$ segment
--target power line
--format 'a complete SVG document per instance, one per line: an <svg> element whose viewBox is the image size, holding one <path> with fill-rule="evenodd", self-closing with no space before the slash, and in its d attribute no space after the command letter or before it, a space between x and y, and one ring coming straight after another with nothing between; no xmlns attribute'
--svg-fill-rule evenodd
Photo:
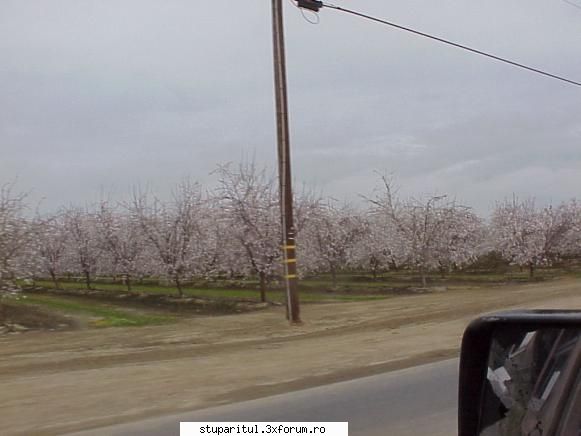
<svg viewBox="0 0 581 436"><path fill-rule="evenodd" d="M352 10L331 4L323 3L324 7L353 15L389 26L442 43L449 45L501 62L551 78L565 82L569 84L581 87L581 82L579 82L535 68L501 57L461 44L423 32L407 27L375 17Z"/></svg>
<svg viewBox="0 0 581 436"><path fill-rule="evenodd" d="M308 23L314 25L318 25L320 22L320 16L313 11L313 12L315 19L310 19L305 13L304 8L303 8L297 4L294 0L289 0L289 1L293 7L297 8L300 12L304 20Z"/></svg>

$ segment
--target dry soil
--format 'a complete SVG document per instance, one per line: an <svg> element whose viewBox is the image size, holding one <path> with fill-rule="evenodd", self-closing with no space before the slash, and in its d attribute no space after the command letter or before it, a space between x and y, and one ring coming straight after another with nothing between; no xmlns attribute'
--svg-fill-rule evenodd
<svg viewBox="0 0 581 436"><path fill-rule="evenodd" d="M4 435L49 435L200 408L302 388L457 356L462 332L469 321L478 314L505 308L581 308L581 280L565 279L529 285L454 289L435 293L404 296L369 302L315 304L303 306L304 325L289 327L284 316L284 308L274 307L260 312L216 317L197 317L169 325L139 328L121 328L60 332L34 332L0 337L0 432Z"/></svg>

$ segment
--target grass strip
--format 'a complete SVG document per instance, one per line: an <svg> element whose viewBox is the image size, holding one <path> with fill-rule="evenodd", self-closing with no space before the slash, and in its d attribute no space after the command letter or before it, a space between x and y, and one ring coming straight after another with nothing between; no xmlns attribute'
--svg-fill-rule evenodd
<svg viewBox="0 0 581 436"><path fill-rule="evenodd" d="M169 323L177 319L171 316L146 314L126 311L103 304L81 302L72 298L25 294L21 299L17 300L18 304L38 306L49 309L72 315L81 315L96 318L89 321L89 326L97 328L108 327L119 327L156 325Z"/></svg>

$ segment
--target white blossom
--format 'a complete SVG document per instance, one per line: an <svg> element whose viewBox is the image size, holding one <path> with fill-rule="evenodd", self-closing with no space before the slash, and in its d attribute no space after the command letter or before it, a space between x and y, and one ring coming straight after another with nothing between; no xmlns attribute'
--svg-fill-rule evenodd
<svg viewBox="0 0 581 436"><path fill-rule="evenodd" d="M164 202L156 197L151 198L147 193L135 193L130 209L133 217L137 221L157 260L158 270L154 272L161 275L176 285L179 295L183 297L183 282L199 271L200 264L204 251L204 228L203 224L207 210L200 185L189 181L184 181L178 185L173 194L172 201Z"/></svg>

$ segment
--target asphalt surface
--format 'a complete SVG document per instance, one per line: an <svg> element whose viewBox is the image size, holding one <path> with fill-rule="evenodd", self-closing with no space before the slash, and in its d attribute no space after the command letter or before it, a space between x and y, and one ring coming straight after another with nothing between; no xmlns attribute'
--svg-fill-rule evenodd
<svg viewBox="0 0 581 436"><path fill-rule="evenodd" d="M445 361L299 391L218 407L92 430L74 434L78 436L115 435L179 435L179 422L184 421L270 421L277 422L300 421L349 421L349 436L417 436L421 435L440 436L452 436L457 434L457 410L458 358Z"/></svg>

